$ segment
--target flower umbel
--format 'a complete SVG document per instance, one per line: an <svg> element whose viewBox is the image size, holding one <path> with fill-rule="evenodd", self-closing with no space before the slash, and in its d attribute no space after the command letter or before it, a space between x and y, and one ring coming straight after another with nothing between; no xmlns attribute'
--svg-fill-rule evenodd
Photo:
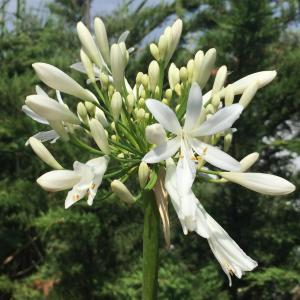
<svg viewBox="0 0 300 300"><path fill-rule="evenodd" d="M178 67L172 62L172 56L180 42L183 22L179 19L165 29L157 42L150 45L150 51L154 59L144 72L136 72L136 82L132 87L126 77L126 70L133 48L127 49L126 40L129 32L125 31L116 42L110 45L105 26L101 19L95 18L95 38L83 23L79 22L77 28L78 36L81 43L80 61L70 66L85 75L88 88L82 86L63 71L46 63L33 63L37 75L49 88L49 95L37 85L35 95L28 96L22 109L30 118L44 126L50 126L50 130L42 131L36 134L27 141L40 159L53 169L38 178L37 183L44 189L50 192L69 190L65 202L65 209L70 207L86 196L88 205L92 205L102 181L108 181L111 191L104 189L97 201L108 199L113 193L127 205L134 205L143 199L145 206L145 220L151 221L157 230L156 216L160 215L167 248L170 244L170 226L168 212L168 194L174 207L185 235L193 231L207 240L212 251L230 281L233 274L240 278L244 272L253 270L258 264L243 252L227 233L205 210L191 188L197 176L207 182L224 184L236 183L251 190L268 195L284 195L295 191L295 186L286 180L274 175L247 172L249 168L258 160L258 153L252 153L240 161L228 154L236 131L232 126L250 104L258 90L270 83L276 77L276 71L264 71L251 74L230 84L230 78L226 65L218 68L211 90L202 96L202 90L206 89L217 59L217 50L213 48L204 53L200 49L184 66ZM91 157L85 164L75 161L72 170L64 169L43 143L49 141L53 143L59 139L59 143L67 142ZM158 239L149 236L149 224L145 221L144 238L149 240L145 250L145 269L150 266L153 273L158 270L150 264L158 258L149 249L157 249ZM62 99L61 92L74 97L69 107ZM57 101L51 97L51 88L55 90ZM150 193L157 198L155 202L149 200ZM76 106L78 111L71 111Z"/></svg>

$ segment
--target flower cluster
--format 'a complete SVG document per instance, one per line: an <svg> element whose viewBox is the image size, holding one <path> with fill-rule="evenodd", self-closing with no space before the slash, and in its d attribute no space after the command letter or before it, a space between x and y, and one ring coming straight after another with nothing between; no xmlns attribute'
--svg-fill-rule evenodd
<svg viewBox="0 0 300 300"><path fill-rule="evenodd" d="M257 160L260 154L254 152L239 161L228 154L235 130L232 126L250 103L257 91L272 81L276 75L276 71L263 71L249 75L231 84L227 84L228 71L226 66L221 66L217 70L211 91L207 88L207 84L215 67L216 49L210 49L205 53L200 50L181 68L170 62L180 40L182 29L182 22L179 18L172 26L166 28L156 44L150 44L150 51L154 59L150 63L146 73L138 72L134 84L130 84L126 78L125 71L132 48L127 49L126 40L129 32L124 32L115 44L109 45L106 29L101 19L96 17L94 24L95 39L82 22L77 23L77 31L82 47L80 54L81 61L70 66L87 76L88 90L56 67L45 63L34 63L33 67L40 80L47 86L56 91L56 99L52 99L42 88L36 86L36 94L28 96L22 109L32 119L50 127L50 130L37 133L27 141L39 158L54 169L38 178L37 183L46 190L52 192L69 190L64 207L68 208L86 196L88 205L92 205L95 196L103 180L111 182L111 192L104 193L102 199L114 193L126 203L135 204L143 190L154 190L162 220L166 243L170 244L167 208L165 197L169 196L180 221L184 234L194 231L207 240L211 249L230 281L232 273L240 278L245 271L250 271L257 266L256 262L244 253L221 226L207 213L193 192L192 187L196 177L209 182L226 184L232 182L257 192L270 195L284 195L294 191L294 185L282 178L273 175L247 172ZM45 141L56 142L59 138L91 154L94 157L85 163L74 161L73 170L65 169L44 146ZM140 192L136 196L127 189L125 182L136 174L139 180ZM78 101L76 114L62 99L61 93L73 96ZM203 96L202 90L208 90Z"/></svg>

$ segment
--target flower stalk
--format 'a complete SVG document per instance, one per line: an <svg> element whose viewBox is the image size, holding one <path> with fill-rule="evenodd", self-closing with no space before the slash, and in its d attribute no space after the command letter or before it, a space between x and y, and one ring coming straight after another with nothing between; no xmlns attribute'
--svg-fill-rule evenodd
<svg viewBox="0 0 300 300"><path fill-rule="evenodd" d="M142 300L154 300L158 299L158 268L159 252L158 248L159 244L159 215L155 200L155 196L153 191L144 191L142 196L144 203L144 220L143 243L143 289Z"/></svg>

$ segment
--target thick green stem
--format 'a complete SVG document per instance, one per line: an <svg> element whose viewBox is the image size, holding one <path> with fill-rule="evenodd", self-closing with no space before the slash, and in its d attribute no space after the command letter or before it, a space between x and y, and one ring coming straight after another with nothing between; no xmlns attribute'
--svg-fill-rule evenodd
<svg viewBox="0 0 300 300"><path fill-rule="evenodd" d="M143 300L156 300L158 292L158 274L159 234L159 215L155 199L154 191L143 191L144 209L144 221L143 244Z"/></svg>

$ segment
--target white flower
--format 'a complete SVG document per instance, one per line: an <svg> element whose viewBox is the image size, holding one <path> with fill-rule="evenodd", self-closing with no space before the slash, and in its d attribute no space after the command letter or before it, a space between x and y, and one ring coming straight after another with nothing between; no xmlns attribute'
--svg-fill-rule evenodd
<svg viewBox="0 0 300 300"><path fill-rule="evenodd" d="M199 207L203 212L205 216L208 228L209 228L209 235L208 242L211 249L216 258L219 262L223 270L228 277L230 287L232 284L231 276L233 274L239 278L241 278L245 271L251 271L257 266L257 262L248 256L246 254L228 234L204 209L202 205L198 203Z"/></svg>
<svg viewBox="0 0 300 300"><path fill-rule="evenodd" d="M187 105L185 122L182 128L174 112L169 107L157 100L149 99L145 102L148 108L158 122L168 131L177 136L159 145L145 155L143 159L146 163L156 163L168 159L177 152L180 147L181 154L177 169L177 175L180 180L180 186L184 189L189 190L194 180L196 171L195 164L194 152L201 156L207 162L221 169L231 171L238 171L240 168L240 163L229 155L218 148L205 143L197 139L200 137L212 135L230 128L240 115L243 109L241 105L235 104L224 108L220 110L209 119L200 125L196 125L202 109L202 100L201 89L195 82L190 89Z"/></svg>
<svg viewBox="0 0 300 300"><path fill-rule="evenodd" d="M182 226L185 235L190 231L194 231L201 236L207 239L210 247L216 258L219 262L222 268L227 275L231 286L231 275L235 274L239 279L245 271L250 271L256 267L257 263L247 255L243 251L228 234L205 210L191 190L188 191L185 195L180 197L176 177L176 165L172 159L168 159L167 163L165 185Z"/></svg>
<svg viewBox="0 0 300 300"><path fill-rule="evenodd" d="M249 189L263 194L270 195L283 195L291 193L295 190L295 186L288 181L278 176L273 175L269 174L259 173L251 173L229 172L220 172L220 176L228 180L241 185Z"/></svg>
<svg viewBox="0 0 300 300"><path fill-rule="evenodd" d="M44 189L51 192L56 192L71 189L68 193L67 197L65 201L65 208L68 208L81 199L86 196L88 197L87 201L88 205L92 205L93 200L102 181L103 176L107 168L109 160L108 156L104 156L99 158L91 159L85 164L76 161L73 166L74 170L57 170L46 173L37 179L37 183Z"/></svg>

